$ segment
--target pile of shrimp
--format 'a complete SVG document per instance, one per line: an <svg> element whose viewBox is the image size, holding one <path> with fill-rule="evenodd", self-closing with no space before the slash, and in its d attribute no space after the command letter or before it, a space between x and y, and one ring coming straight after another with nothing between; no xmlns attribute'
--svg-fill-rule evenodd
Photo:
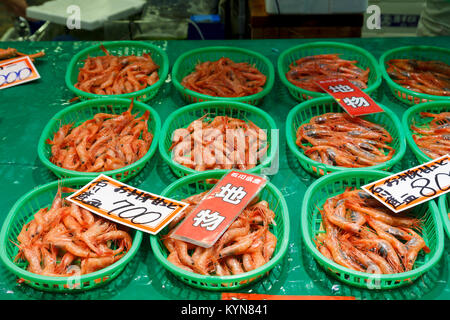
<svg viewBox="0 0 450 320"><path fill-rule="evenodd" d="M331 166L354 167L363 167L376 165L388 161L395 154L395 149L388 145L393 139L389 132L381 126L358 117L352 117L345 113L328 113L318 116L312 117L309 122L301 125L298 129L296 135L296 144L304 150L305 155L314 160Z"/></svg>
<svg viewBox="0 0 450 320"><path fill-rule="evenodd" d="M239 274L253 270L267 263L274 253L277 242L276 236L269 231L270 224L274 224L275 213L269 208L269 204L265 201L258 201L257 197L248 205L212 247L205 248L171 238L170 235L178 224L189 214L206 195L209 191L204 192L182 200L190 205L169 224L169 233L162 237L165 246L169 252L167 259L174 265L187 271L205 275L213 275L222 276Z"/></svg>
<svg viewBox="0 0 450 320"><path fill-rule="evenodd" d="M197 64L194 71L183 78L181 84L187 89L210 96L227 97L241 97L255 94L263 90L266 80L266 76L253 66L245 62L237 63L228 58L222 58L214 62L208 61Z"/></svg>
<svg viewBox="0 0 450 320"><path fill-rule="evenodd" d="M386 71L393 81L407 89L421 93L443 96L450 96L450 66L440 61L424 61L412 59L392 59L387 62L388 67Z"/></svg>
<svg viewBox="0 0 450 320"><path fill-rule="evenodd" d="M428 156L433 159L435 159L450 153L450 112L444 112L437 114L426 112L421 112L420 116L424 118L432 118L432 120L424 126L419 127L414 124L410 126L414 133L412 136L417 146Z"/></svg>
<svg viewBox="0 0 450 320"><path fill-rule="evenodd" d="M405 272L411 270L421 249L426 253L431 252L424 240L415 230L421 230L421 221L415 218L405 216L395 215L367 193L362 190L348 188L345 192L329 199L325 202L321 211L323 232L318 234L315 241L318 249L323 256L347 268L363 272L381 274L391 274Z"/></svg>
<svg viewBox="0 0 450 320"><path fill-rule="evenodd" d="M128 232L118 229L116 224L107 220L92 214L88 211L64 199L61 192L73 192L77 190L69 188L59 188L50 208L42 208L34 214L33 219L23 226L17 238L19 251L14 261L23 260L28 261L27 271L40 275L60 277L87 274L105 268L123 257L132 244L132 239Z"/></svg>
<svg viewBox="0 0 450 320"><path fill-rule="evenodd" d="M370 67L365 70L357 66L358 61L354 60L352 61L339 58L339 54L321 54L301 58L290 64L290 69L286 74L286 78L295 85L306 90L317 92L324 92L322 88L315 81L326 80L332 78L343 78L348 80L361 89L367 89L368 78L370 71Z"/></svg>
<svg viewBox="0 0 450 320"><path fill-rule="evenodd" d="M172 159L176 162L184 166L200 171L214 169L231 169L236 168L242 170L247 170L256 166L259 160L265 156L268 149L267 135L263 130L250 121L246 121L226 116L217 116L209 119L207 114L202 117L192 122L185 128L176 129L173 133L172 138Z"/></svg>
<svg viewBox="0 0 450 320"><path fill-rule="evenodd" d="M33 62L34 60L35 59L44 56L45 56L45 52L43 51L33 54L27 54L16 51L18 50L14 48L1 49L0 47L0 60L9 59L17 57L28 56Z"/></svg>
<svg viewBox="0 0 450 320"><path fill-rule="evenodd" d="M56 165L65 169L86 172L98 172L118 169L131 164L143 157L149 149L153 139L153 135L148 129L149 111L146 111L142 116L132 115L131 112L133 105L133 100L128 110L119 115L118 114L98 113L91 119L86 121L75 127L73 123L62 126L54 135L53 140L47 139L46 143L51 144L51 154L50 161Z"/></svg>
<svg viewBox="0 0 450 320"><path fill-rule="evenodd" d="M141 90L156 83L159 79L158 71L159 67L152 59L149 54L145 53L140 56L133 55L127 56L115 56L110 54L105 47L101 46L101 48L106 54L106 56L88 57L85 61L83 67L79 71L77 82L74 86L80 90L91 93L103 95L113 95L129 93Z"/></svg>

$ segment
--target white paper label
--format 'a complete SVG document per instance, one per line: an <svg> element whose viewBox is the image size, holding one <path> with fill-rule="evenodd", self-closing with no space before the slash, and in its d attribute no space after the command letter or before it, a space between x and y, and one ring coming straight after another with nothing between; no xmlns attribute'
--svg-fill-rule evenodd
<svg viewBox="0 0 450 320"><path fill-rule="evenodd" d="M156 234L168 224L175 216L183 211L189 204L150 193L130 186L104 175L100 175L81 189L66 198L68 200L94 213L112 221L152 234Z"/></svg>
<svg viewBox="0 0 450 320"><path fill-rule="evenodd" d="M439 158L418 166L368 184L362 187L366 191L394 212L400 212L442 195L450 191L450 154Z"/></svg>

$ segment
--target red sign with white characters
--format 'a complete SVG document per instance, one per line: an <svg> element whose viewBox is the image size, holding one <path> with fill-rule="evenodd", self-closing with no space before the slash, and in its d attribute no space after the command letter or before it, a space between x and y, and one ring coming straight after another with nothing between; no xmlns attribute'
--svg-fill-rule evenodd
<svg viewBox="0 0 450 320"><path fill-rule="evenodd" d="M211 247L227 229L242 211L266 184L267 180L262 177L237 171L231 171L218 182L198 205L171 234L172 238L192 243L199 246L207 248Z"/></svg>
<svg viewBox="0 0 450 320"><path fill-rule="evenodd" d="M345 110L350 116L359 116L376 113L383 112L383 109L365 93L347 79L338 78L336 79L332 79L317 81L317 84L334 98Z"/></svg>

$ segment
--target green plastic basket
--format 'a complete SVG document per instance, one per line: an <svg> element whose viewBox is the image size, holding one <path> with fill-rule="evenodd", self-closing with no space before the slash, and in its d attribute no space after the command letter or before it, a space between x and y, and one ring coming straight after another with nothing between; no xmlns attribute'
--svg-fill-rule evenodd
<svg viewBox="0 0 450 320"><path fill-rule="evenodd" d="M18 252L18 248L11 241L17 242L17 237L21 230L23 225L28 222L39 209L50 206L57 192L58 186L79 188L87 184L91 180L87 178L73 178L51 182L35 188L20 198L14 205L9 212L3 224L0 235L0 257L6 268L20 279L23 279L26 284L36 289L45 291L56 292L70 292L74 293L90 289L96 288L109 282L117 277L136 254L142 241L142 232L133 230L133 242L132 246L126 254L119 260L113 264L105 268L92 273L75 277L54 277L38 275L30 272L26 270L27 262L22 260L14 262L14 259ZM70 194L63 194L64 197Z"/></svg>
<svg viewBox="0 0 450 320"><path fill-rule="evenodd" d="M269 181L259 194L260 199L268 202L270 207L275 213L275 225L271 227L271 231L278 239L275 251L271 260L264 265L254 270L237 275L225 276L208 276L186 271L174 265L167 260L168 252L163 243L159 240L162 235L167 234L168 230L164 229L159 235L150 237L150 241L153 253L162 266L186 284L202 289L216 291L234 290L252 283L255 279L263 276L280 263L288 248L290 228L288 208L285 199L279 190L272 184ZM187 176L169 185L162 193L162 195L171 198L180 200L189 196L203 192L213 187L213 185L208 183L206 179L220 179L228 170L218 170L217 171L203 172Z"/></svg>
<svg viewBox="0 0 450 320"><path fill-rule="evenodd" d="M322 219L319 210L327 199L343 192L348 187L355 187L359 189L362 186L390 175L386 172L375 170L356 170L358 171L333 173L317 180L307 189L303 200L301 218L301 227L303 240L308 250L322 267L339 280L347 284L358 287L372 289L392 289L411 283L433 267L443 255L444 239L441 221L436 203L432 201L414 207L412 213L418 218L423 220L423 229L421 234L431 251L428 255L421 251L418 256L413 270L396 274L390 274L376 275L352 270L342 266L329 259L325 258L317 249L313 240L316 234L323 232L320 228Z"/></svg>
<svg viewBox="0 0 450 320"><path fill-rule="evenodd" d="M428 46L406 46L404 47L396 48L385 52L380 58L379 63L382 75L388 85L390 90L394 96L407 105L412 105L437 100L445 100L449 101L450 97L431 95L417 92L407 89L393 81L388 74L386 68L388 61L392 59L415 59L428 61L429 60L438 60L450 65L450 49Z"/></svg>
<svg viewBox="0 0 450 320"><path fill-rule="evenodd" d="M450 194L447 193L446 195L440 196L438 200L439 208L444 228L448 237L450 238L450 221L449 217L450 209Z"/></svg>
<svg viewBox="0 0 450 320"><path fill-rule="evenodd" d="M242 102L254 105L259 104L263 97L267 95L273 87L275 75L274 68L269 59L256 52L236 47L216 46L192 50L185 53L178 57L172 69L172 80L175 87L187 103L192 103L204 101L215 101L219 100L233 102ZM185 88L181 83L183 78L194 71L196 66L199 62L212 61L216 61L223 57L227 57L236 62L246 62L254 66L262 73L266 76L266 83L263 90L257 94L241 97L218 97L202 94Z"/></svg>
<svg viewBox="0 0 450 320"><path fill-rule="evenodd" d="M429 102L418 104L414 106L407 109L404 113L402 118L402 122L403 130L406 136L406 140L408 145L411 149L420 163L428 162L433 160L428 156L418 147L413 138L412 134L411 125L415 124L418 126L424 126L431 120L420 116L420 112L429 112L433 113L450 112L450 101L435 101L433 102Z"/></svg>
<svg viewBox="0 0 450 320"><path fill-rule="evenodd" d="M38 156L41 162L59 178L78 177L89 177L91 180L98 176L100 172L83 172L65 169L58 166L50 162L51 152L51 145L46 143L46 139L53 139L53 135L63 125L71 123L78 125L82 122L92 118L96 113L112 113L119 114L129 109L131 99L107 98L103 99L94 99L81 102L62 110L52 117L42 132L38 145ZM145 165L152 157L156 150L159 138L161 123L158 113L151 107L139 101L134 101L132 113L138 112L138 116L142 115L145 111L150 111L150 119L148 123L149 130L153 135L153 140L149 149L145 155L137 161L131 164L119 169L101 172L101 173L121 181L126 181L137 175L143 169Z"/></svg>
<svg viewBox="0 0 450 320"><path fill-rule="evenodd" d="M315 98L327 96L327 93L310 91L296 86L286 78L286 73L290 70L289 66L297 60L303 57L322 54L334 54L338 53L342 59L351 60L358 60L357 66L365 69L369 66L370 70L368 81L368 88L362 90L368 94L373 93L380 86L382 79L378 63L372 54L362 48L348 44L336 42L314 42L295 46L286 50L279 56L277 64L279 77L290 93L296 100L303 101Z"/></svg>
<svg viewBox="0 0 450 320"><path fill-rule="evenodd" d="M286 122L286 134L288 147L297 159L302 167L308 172L316 176L319 176L339 171L354 171L359 169L327 165L311 159L304 154L303 150L296 145L296 132L301 125L308 122L312 117L331 112L345 112L339 104L331 97L325 97L309 100L301 103L292 109L289 113ZM361 118L382 125L393 136L393 142L389 145L397 150L389 161L373 166L365 167L369 170L390 170L395 164L399 162L405 153L406 147L404 134L399 120L395 114L388 108L378 103L384 112L372 114Z"/></svg>
<svg viewBox="0 0 450 320"><path fill-rule="evenodd" d="M166 79L169 71L169 60L167 54L157 46L149 43L136 41L114 41L110 42L106 42L94 45L83 50L76 54L71 60L66 71L65 80L67 87L77 96L83 100L99 98L108 98L112 97L123 98L134 98L141 101L148 101L156 95ZM144 53L148 53L156 64L160 67L158 71L159 81L152 85L141 90L129 93L114 95L102 95L86 92L79 89L74 86L77 82L79 70L84 65L84 61L87 57L102 56L106 54L100 48L101 44L113 55L119 56L134 55L140 56Z"/></svg>
<svg viewBox="0 0 450 320"><path fill-rule="evenodd" d="M266 157L255 167L246 171L250 173L260 173L262 169L270 166L276 155L278 147L278 143L277 139L271 139L271 130L276 130L276 124L269 114L258 108L248 104L236 102L218 101L208 101L191 104L181 108L171 113L164 123L159 144L159 150L163 159L178 177L181 177L190 174L197 173L198 171L184 166L174 161L169 150L172 144L172 135L174 131L179 128L185 128L193 121L208 113L215 116L221 116L225 115L244 120L250 120L262 129L267 131L267 135L269 146Z"/></svg>

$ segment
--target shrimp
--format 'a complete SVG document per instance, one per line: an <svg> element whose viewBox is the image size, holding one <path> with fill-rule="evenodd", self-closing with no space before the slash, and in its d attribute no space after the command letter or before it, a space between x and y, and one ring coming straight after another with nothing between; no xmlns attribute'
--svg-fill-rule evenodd
<svg viewBox="0 0 450 320"><path fill-rule="evenodd" d="M341 244L338 238L338 230L334 227L332 225L328 220L326 216L322 216L324 226L327 233L326 237L324 239L324 243L331 255L334 261L339 264L350 269L358 271L364 271L364 269L362 268L349 257L345 252L341 246Z"/></svg>
<svg viewBox="0 0 450 320"><path fill-rule="evenodd" d="M352 245L349 241L342 238L340 238L340 244L343 250L356 261L357 261L362 265L366 267L366 272L369 273L380 274L383 272L382 271L378 265L369 257L361 251L360 251Z"/></svg>
<svg viewBox="0 0 450 320"><path fill-rule="evenodd" d="M268 230L266 230L265 235L265 239L263 247L263 255L267 263L269 261L273 254L275 250L277 242L277 237Z"/></svg>
<svg viewBox="0 0 450 320"><path fill-rule="evenodd" d="M227 265L231 271L231 273L235 275L238 274L244 273L244 271L240 263L235 257L231 256L230 256L225 259L226 266Z"/></svg>
<svg viewBox="0 0 450 320"><path fill-rule="evenodd" d="M345 217L345 208L344 201L337 201L337 199L331 200L329 199L324 205L324 212L328 220L332 223L338 226L344 230L354 233L361 233L362 229L360 225L352 222L347 221ZM333 202L336 204L336 208L332 208Z"/></svg>
<svg viewBox="0 0 450 320"><path fill-rule="evenodd" d="M175 252L176 250L179 259L183 264L187 266L192 267L194 266L194 261L188 252L188 244L180 240L174 240Z"/></svg>
<svg viewBox="0 0 450 320"><path fill-rule="evenodd" d="M47 139L46 143L50 144L52 154L50 158L51 162L65 169L86 172L98 172L118 169L135 162L144 156L149 149L153 139L153 135L148 129L148 122L150 115L148 111L139 117L131 115L131 111L133 107L133 99L128 110L119 115L101 113L75 127L71 124L62 126L54 135L53 140Z"/></svg>
<svg viewBox="0 0 450 320"><path fill-rule="evenodd" d="M377 233L381 238L387 241L394 247L403 263L403 265L406 265L407 247L400 241L396 237L396 236L402 239L406 239L410 240L412 238L407 233L400 229L387 225L380 221L370 218L369 217L368 223Z"/></svg>
<svg viewBox="0 0 450 320"><path fill-rule="evenodd" d="M396 253L394 248L392 247L388 241L381 239L355 239L353 242L356 248L364 249L368 250L372 250L377 253L382 257L384 257L393 268L397 272L403 272L404 270L399 258Z"/></svg>
<svg viewBox="0 0 450 320"><path fill-rule="evenodd" d="M290 64L289 69L285 74L287 80L293 84L306 90L318 92L323 92L323 89L315 81L337 77L346 78L362 89L367 88L368 80L370 69L362 69L356 65L357 61L346 60L339 58L339 54L333 54L321 55L307 56L296 60Z"/></svg>
<svg viewBox="0 0 450 320"><path fill-rule="evenodd" d="M417 219L413 218L403 217L396 217L381 210L373 208L369 208L363 207L358 203L352 201L348 201L347 205L350 208L361 213L369 215L375 219L385 223L389 225L395 226L408 227L416 228L416 227L420 226L421 221Z"/></svg>
<svg viewBox="0 0 450 320"><path fill-rule="evenodd" d="M395 153L395 149L389 145L393 138L388 131L377 124L367 121L357 117L351 117L346 114L329 113L318 116L312 117L310 121L299 126L296 133L296 144L304 151L305 155L316 161L332 166L353 167L361 167L372 166L390 159Z"/></svg>
<svg viewBox="0 0 450 320"><path fill-rule="evenodd" d="M221 276L226 276L231 275L231 273L228 267L225 263L218 263L216 266L216 271L215 269L216 275Z"/></svg>
<svg viewBox="0 0 450 320"><path fill-rule="evenodd" d="M76 191L75 189L59 186L50 208L42 208L35 213L32 220L24 224L17 238L19 251L15 258L15 262L20 259L28 262L27 270L37 274L54 277L86 274L105 267L121 258L131 246L131 237L127 232L117 229L116 224L101 218L96 218L91 214L72 203L68 203L62 196L62 192L66 193ZM82 271L69 270L73 262L77 263L81 261ZM120 241L120 245L114 250L110 248L113 241Z"/></svg>
<svg viewBox="0 0 450 320"><path fill-rule="evenodd" d="M235 243L226 247L219 251L219 255L218 253L219 258L223 258L232 255L238 255L242 254L248 250L252 244L255 238L256 238L262 234L265 229L260 229L256 231L245 236L237 238Z"/></svg>
<svg viewBox="0 0 450 320"><path fill-rule="evenodd" d="M198 259L194 260L194 262L193 269L197 272L201 274L208 275L212 270L212 266L214 262L215 249L213 248L207 248L200 253Z"/></svg>
<svg viewBox="0 0 450 320"><path fill-rule="evenodd" d="M88 229L79 235L79 239L83 241L91 250L101 256L102 252L98 247L96 243L99 241L107 241L113 239L109 233L105 233L110 229L110 224L105 222L106 221L98 220L91 225Z"/></svg>
<svg viewBox="0 0 450 320"><path fill-rule="evenodd" d="M113 230L100 235L96 236L96 241L99 242L97 241L103 242L113 240L119 240L123 243L125 248L127 249L131 248L132 243L132 239L128 232L127 232L120 230Z"/></svg>
<svg viewBox="0 0 450 320"><path fill-rule="evenodd" d="M365 254L375 263L376 263L384 275L385 274L392 274L397 272L394 269L384 258L377 254L371 251L365 251Z"/></svg>
<svg viewBox="0 0 450 320"><path fill-rule="evenodd" d="M77 82L74 86L81 90L92 93L102 94L106 93L112 95L141 90L156 83L159 79L158 72L159 67L152 59L150 55L146 54L140 57L134 55L126 56L115 56L109 53L107 49L103 47L102 49L106 54L106 56L89 57L84 61L84 65L79 71Z"/></svg>
<svg viewBox="0 0 450 320"><path fill-rule="evenodd" d="M412 268L415 262L419 252L424 248L425 252L430 252L430 249L427 247L425 242L421 236L420 236L410 228L406 228L404 229L408 232L413 236L411 238L405 245L407 249L406 260L405 269L408 270L412 270Z"/></svg>
<svg viewBox="0 0 450 320"><path fill-rule="evenodd" d="M181 83L185 88L208 95L226 97L238 97L252 95L262 91L266 81L266 76L257 69L246 63L237 63L228 58L223 57L215 61L207 61L197 64L194 71L183 78Z"/></svg>
<svg viewBox="0 0 450 320"><path fill-rule="evenodd" d="M243 120L226 116L217 116L211 119L207 118L208 114L191 122L186 128L179 128L175 130L172 135L172 144L169 149L172 153L172 159L184 166L200 171L219 168L224 169L228 169L237 168L241 170L247 170L256 166L267 153L269 149L269 144L265 139L263 145L261 141L254 143L260 135L262 140L267 138L262 129L258 128L255 124L249 125ZM253 138L251 140L247 131L251 130L250 136Z"/></svg>
<svg viewBox="0 0 450 320"><path fill-rule="evenodd" d="M192 272L193 272L193 269L183 264L178 257L178 255L176 251L172 251L167 258L167 260L176 266L187 271Z"/></svg>
<svg viewBox="0 0 450 320"><path fill-rule="evenodd" d="M247 207L231 224L228 228L211 247L205 248L181 241L171 237L172 233L179 222L183 220L185 216L184 214L180 215L175 223L169 225L169 232L160 238L169 253L168 259L172 263L194 273L205 275L214 275L221 276L246 272L260 267L267 263L272 257L276 249L277 242L277 238L269 229L271 223L274 219L275 213L269 208L269 203L256 197L249 203ZM190 204L188 208L189 212L209 193L209 190L182 200ZM260 224L252 223L252 216L256 213L264 217L264 223Z"/></svg>
<svg viewBox="0 0 450 320"><path fill-rule="evenodd" d="M119 256L113 256L101 257L84 259L81 263L81 273L84 274L91 273L104 268L112 264L117 261L121 258L120 254Z"/></svg>
<svg viewBox="0 0 450 320"><path fill-rule="evenodd" d="M414 91L424 93L443 96L449 96L450 72L449 73L450 66L443 62L439 61L424 61L413 59L392 59L386 62L387 66L386 71L393 81L402 86Z"/></svg>

